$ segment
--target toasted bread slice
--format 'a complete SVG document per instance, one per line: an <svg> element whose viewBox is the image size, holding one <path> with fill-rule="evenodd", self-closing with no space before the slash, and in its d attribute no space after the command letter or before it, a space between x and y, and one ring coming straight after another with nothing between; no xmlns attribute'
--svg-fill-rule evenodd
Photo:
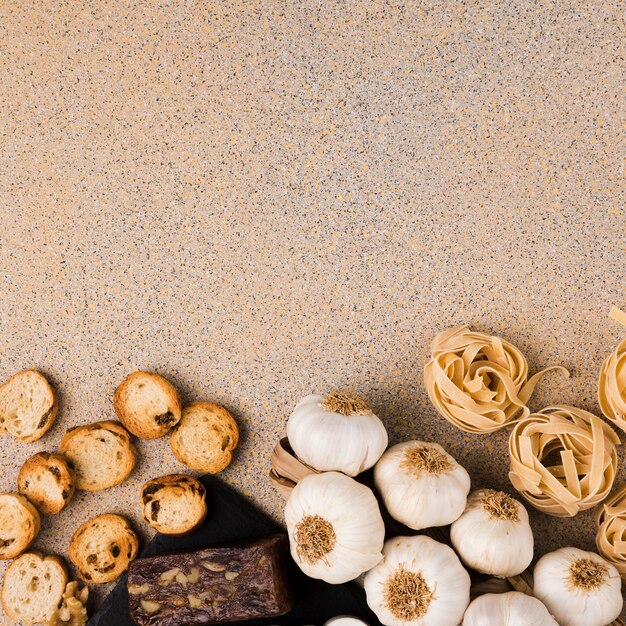
<svg viewBox="0 0 626 626"><path fill-rule="evenodd" d="M0 497L0 559L13 559L27 549L37 536L40 526L40 517L36 508L22 495L15 493L2 493Z"/></svg>
<svg viewBox="0 0 626 626"><path fill-rule="evenodd" d="M144 484L142 491L143 516L146 522L162 534L181 535L189 533L199 527L204 519L207 511L205 496L206 492L204 486L197 480L191 476L180 474L173 474L153 479Z"/></svg>
<svg viewBox="0 0 626 626"><path fill-rule="evenodd" d="M98 491L121 483L131 474L136 462L136 453L129 434L119 422L111 421L100 421L92 424L76 427L67 431L60 444L59 450L74 466L76 488L89 491Z"/></svg>
<svg viewBox="0 0 626 626"><path fill-rule="evenodd" d="M114 397L114 408L119 419L130 432L138 437L149 439L163 437L181 418L181 403L175 388L164 378L156 374L147 372L137 371L129 375L116 389Z"/></svg>
<svg viewBox="0 0 626 626"><path fill-rule="evenodd" d="M25 370L14 375L5 382L0 388L0 429L13 435L18 439L25 442L32 442L42 437L51 428L57 413L57 403L55 391L48 381L40 372L33 370Z"/></svg>
<svg viewBox="0 0 626 626"><path fill-rule="evenodd" d="M18 492L23 495L42 512L48 514L56 514L68 505L74 493L75 488L73 463L62 455L45 452L39 452L28 459L21 468L18 475Z"/></svg>
<svg viewBox="0 0 626 626"><path fill-rule="evenodd" d="M105 514L90 519L77 529L71 539L69 551L70 560L78 567L78 574L83 581L96 584L110 582L118 578L128 567L131 561L136 557L138 550L138 539L126 520L121 516L113 514Z"/></svg>
<svg viewBox="0 0 626 626"><path fill-rule="evenodd" d="M5 613L12 619L24 625L44 622L54 613L62 602L68 579L65 564L62 559L56 556L45 556L37 552L29 552L24 554L11 563L7 570L3 581L1 595L2 603Z"/></svg>
<svg viewBox="0 0 626 626"><path fill-rule="evenodd" d="M221 471L229 465L232 459L232 451L236 448L239 438L239 433L237 425L231 414L225 409L217 405L206 402L195 402L183 408L181 420L172 432L170 443L174 454L179 461L194 470L213 474Z"/></svg>

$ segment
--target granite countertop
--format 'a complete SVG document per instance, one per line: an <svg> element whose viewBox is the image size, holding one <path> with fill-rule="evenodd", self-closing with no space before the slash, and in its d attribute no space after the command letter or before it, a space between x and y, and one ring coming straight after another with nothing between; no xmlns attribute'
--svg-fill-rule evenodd
<svg viewBox="0 0 626 626"><path fill-rule="evenodd" d="M267 480L270 453L296 400L309 392L348 386L365 396L388 425L392 442L418 437L440 442L469 469L476 485L510 489L505 434L466 436L438 416L429 401L421 378L431 339L437 331L461 323L508 338L525 352L532 372L556 363L567 366L573 377L548 374L531 401L531 408L566 402L597 412L596 383L601 362L626 331L606 316L611 305L626 306L625 221L622 170L624 136L620 121L624 68L618 2L465 4L442 2L184 2L3 0L0 9L0 379L28 366L44 370L60 391L60 413L54 428L40 441L28 445L0 435L0 490L14 490L19 466L36 451L55 449L67 427L112 417L114 387L134 368L154 370L173 380L185 401L204 399L225 405L236 417L244 433L238 455L222 477L278 518L283 503ZM68 510L44 519L36 547L66 555L70 533L89 517L110 510L128 515L145 538L150 534L139 518L139 485L158 474L182 470L165 440L139 441L140 463L126 483L98 494L79 492ZM592 511L559 520L533 512L538 553L566 543L592 549L596 530Z"/></svg>

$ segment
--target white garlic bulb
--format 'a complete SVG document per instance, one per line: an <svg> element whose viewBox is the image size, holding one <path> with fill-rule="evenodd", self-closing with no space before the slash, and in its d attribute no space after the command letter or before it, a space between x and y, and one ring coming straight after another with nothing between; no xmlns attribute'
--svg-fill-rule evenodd
<svg viewBox="0 0 626 626"><path fill-rule="evenodd" d="M373 466L387 447L388 439L386 430L383 424L362 399L335 391L325 397L317 394L306 396L296 406L287 424L287 436L296 455L307 464L320 471L340 471L350 476L355 476Z"/></svg>
<svg viewBox="0 0 626 626"><path fill-rule="evenodd" d="M499 577L507 577L521 574L530 564L533 557L534 540L526 509L520 502L503 492L486 489L475 491L469 495L465 512L452 524L450 534L452 544L464 563L479 572Z"/></svg>
<svg viewBox="0 0 626 626"><path fill-rule="evenodd" d="M325 622L324 626L368 626L367 622L355 617L349 616L339 616L329 620Z"/></svg>
<svg viewBox="0 0 626 626"><path fill-rule="evenodd" d="M285 518L289 536L292 557L306 575L334 584L343 583L353 579L374 566L381 560L385 529L376 498L369 488L338 472L327 472L307 476L298 483L291 493L285 508Z"/></svg>
<svg viewBox="0 0 626 626"><path fill-rule="evenodd" d="M559 626L543 603L537 599L520 592L512 592L487 594L480 596L471 602L465 613L462 626Z"/></svg>
<svg viewBox="0 0 626 626"><path fill-rule="evenodd" d="M365 575L364 582L368 605L385 626L458 626L469 603L470 577L451 548L425 536L395 537L387 541L383 549L384 559Z"/></svg>
<svg viewBox="0 0 626 626"><path fill-rule="evenodd" d="M534 583L533 594L542 601L561 626L606 626L620 615L623 605L621 590L621 578L616 568L596 553L584 551L573 547L565 547L545 555L539 559L534 570Z"/></svg>
<svg viewBox="0 0 626 626"><path fill-rule="evenodd" d="M450 524L459 517L464 510L471 483L467 471L454 460L439 444L419 441L409 441L395 445L384 453L374 468L374 478L376 487L380 494L390 515L410 528L418 530L425 528Z"/></svg>

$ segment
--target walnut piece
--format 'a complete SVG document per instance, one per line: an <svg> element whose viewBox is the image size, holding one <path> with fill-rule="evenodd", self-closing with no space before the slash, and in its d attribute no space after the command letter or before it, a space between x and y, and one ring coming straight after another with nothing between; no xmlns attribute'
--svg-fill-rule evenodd
<svg viewBox="0 0 626 626"><path fill-rule="evenodd" d="M189 583L194 584L198 582L200 577L200 570L196 567L192 567L194 568L191 568L190 572L187 576Z"/></svg>
<svg viewBox="0 0 626 626"><path fill-rule="evenodd" d="M162 573L158 581L159 585L166 585L173 581L177 576L180 572L180 568L176 567Z"/></svg>
<svg viewBox="0 0 626 626"><path fill-rule="evenodd" d="M141 605L144 610L148 613L153 613L159 611L160 607L162 606L158 603L153 601L147 600L141 600Z"/></svg>
<svg viewBox="0 0 626 626"><path fill-rule="evenodd" d="M207 561L202 561L201 564L204 568L210 571L217 572L221 572L225 570L225 566L224 566L220 564Z"/></svg>
<svg viewBox="0 0 626 626"><path fill-rule="evenodd" d="M186 596L188 597L189 604L191 608L200 608L202 605L202 600L196 596L190 594L190 595Z"/></svg>
<svg viewBox="0 0 626 626"><path fill-rule="evenodd" d="M66 586L61 605L50 617L46 623L46 626L84 626L87 622L88 616L86 606L89 591L87 586L80 588L78 582L72 580Z"/></svg>

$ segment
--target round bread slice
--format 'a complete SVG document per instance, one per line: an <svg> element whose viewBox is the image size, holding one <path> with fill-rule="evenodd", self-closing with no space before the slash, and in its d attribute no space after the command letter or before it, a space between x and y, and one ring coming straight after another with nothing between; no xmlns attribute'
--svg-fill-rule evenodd
<svg viewBox="0 0 626 626"><path fill-rule="evenodd" d="M15 493L2 493L0 497L0 559L5 560L15 558L27 549L37 536L40 526L40 517L36 508L22 495Z"/></svg>
<svg viewBox="0 0 626 626"><path fill-rule="evenodd" d="M239 438L239 433L237 425L231 414L225 409L217 405L206 402L195 402L183 408L181 420L172 432L170 442L173 453L178 460L193 470L213 474L221 471L229 465L232 459L232 451L236 448Z"/></svg>
<svg viewBox="0 0 626 626"><path fill-rule="evenodd" d="M144 484L141 494L143 507L143 515L146 522L162 534L175 535L183 535L191 532L200 526L206 515L207 509L205 498L206 492L204 486L197 480L191 476L180 474L173 474L153 479Z"/></svg>
<svg viewBox="0 0 626 626"><path fill-rule="evenodd" d="M156 374L147 372L137 371L129 375L116 389L114 397L114 409L119 419L129 431L137 437L149 439L162 437L181 419L181 403L175 388L164 378Z"/></svg>
<svg viewBox="0 0 626 626"><path fill-rule="evenodd" d="M70 560L77 566L78 574L83 581L97 584L110 582L118 578L128 567L131 561L136 557L138 550L138 538L125 519L121 516L114 514L105 514L90 519L77 529L71 539L69 551Z"/></svg>
<svg viewBox="0 0 626 626"><path fill-rule="evenodd" d="M4 576L1 595L2 603L5 612L11 619L24 625L44 622L51 617L63 600L63 596L68 580L66 568L62 559L56 556L45 556L37 552L29 552L24 554L11 563Z"/></svg>
<svg viewBox="0 0 626 626"><path fill-rule="evenodd" d="M76 488L89 491L98 491L121 483L131 474L136 462L136 453L129 434L122 425L114 421L100 421L92 424L76 427L67 431L60 444L60 451L74 466Z"/></svg>
<svg viewBox="0 0 626 626"><path fill-rule="evenodd" d="M22 441L27 442L32 442L42 437L51 428L57 413L57 403L55 391L48 381L40 372L33 370L25 370L14 375L0 387L0 427Z"/></svg>
<svg viewBox="0 0 626 626"><path fill-rule="evenodd" d="M62 455L45 452L39 452L28 459L21 468L18 475L18 491L37 507L42 512L48 514L56 514L68 505L74 493L75 487L73 463Z"/></svg>

